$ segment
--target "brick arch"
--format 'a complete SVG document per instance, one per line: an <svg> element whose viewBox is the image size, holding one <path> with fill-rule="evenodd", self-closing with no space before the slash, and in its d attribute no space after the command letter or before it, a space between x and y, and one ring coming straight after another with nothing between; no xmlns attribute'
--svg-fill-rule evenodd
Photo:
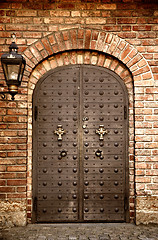
<svg viewBox="0 0 158 240"><path fill-rule="evenodd" d="M93 50L105 53L111 55L119 60L126 65L128 69L132 72L134 82L152 79L152 72L147 62L143 56L131 45L127 42L116 35L99 30L78 28L73 29L69 29L61 31L55 32L41 39L34 43L25 50L24 53L26 60L27 64L26 69L29 75L32 70L35 69L38 64L49 57L57 53L66 51L71 50Z"/></svg>
<svg viewBox="0 0 158 240"><path fill-rule="evenodd" d="M134 215L134 209L133 205L134 199L134 175L133 171L134 163L134 140L133 136L134 132L133 103L134 96L133 95L133 87L134 85L136 95L140 86L152 86L154 81L152 77L152 72L147 62L139 52L135 48L125 41L117 36L112 34L97 30L83 29L76 28L76 29L65 30L53 33L36 42L26 49L24 53L27 64L26 69L26 73L29 78L28 85L28 176L27 187L28 191L27 194L29 204L28 209L28 216L30 217L31 211L32 187L31 183L32 179L32 95L37 82L45 73L51 69L65 65L74 64L89 64L106 67L119 75L122 79L127 87L129 98L129 150L130 174L131 172L130 181L130 214L132 219ZM144 108L142 105L137 107L142 108L142 114ZM141 93L145 95L145 91Z"/></svg>

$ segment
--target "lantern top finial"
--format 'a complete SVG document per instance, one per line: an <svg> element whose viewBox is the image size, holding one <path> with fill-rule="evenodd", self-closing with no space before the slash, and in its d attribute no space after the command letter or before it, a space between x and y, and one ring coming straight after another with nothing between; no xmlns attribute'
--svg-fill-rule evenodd
<svg viewBox="0 0 158 240"><path fill-rule="evenodd" d="M16 34L14 32L11 36L12 40L12 42L16 42Z"/></svg>
<svg viewBox="0 0 158 240"><path fill-rule="evenodd" d="M18 47L15 42L16 40L16 36L14 32L11 36L12 38L12 42L9 47L11 53L12 52L17 52L18 51Z"/></svg>

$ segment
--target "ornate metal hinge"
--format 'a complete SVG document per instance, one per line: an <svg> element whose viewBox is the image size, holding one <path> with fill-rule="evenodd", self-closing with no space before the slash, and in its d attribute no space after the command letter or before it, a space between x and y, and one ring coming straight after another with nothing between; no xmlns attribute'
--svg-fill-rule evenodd
<svg viewBox="0 0 158 240"><path fill-rule="evenodd" d="M126 196L124 199L124 210L127 211L128 209L128 198Z"/></svg>
<svg viewBox="0 0 158 240"><path fill-rule="evenodd" d="M35 106L34 111L34 116L35 122L37 120L38 112L38 108L39 107Z"/></svg>
<svg viewBox="0 0 158 240"><path fill-rule="evenodd" d="M128 107L124 106L124 119L127 119L127 108Z"/></svg>
<svg viewBox="0 0 158 240"><path fill-rule="evenodd" d="M34 197L33 204L33 210L36 211L37 211L37 197Z"/></svg>

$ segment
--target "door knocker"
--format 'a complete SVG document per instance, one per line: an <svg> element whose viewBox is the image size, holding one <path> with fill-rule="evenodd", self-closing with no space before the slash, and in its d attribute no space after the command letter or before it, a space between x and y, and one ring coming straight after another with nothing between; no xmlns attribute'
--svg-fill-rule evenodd
<svg viewBox="0 0 158 240"><path fill-rule="evenodd" d="M96 133L99 134L99 140L103 141L104 139L104 135L108 133L107 129L104 128L104 125L100 125L98 130L96 130Z"/></svg>
<svg viewBox="0 0 158 240"><path fill-rule="evenodd" d="M58 135L58 141L62 141L63 139L62 140L62 135L66 133L66 132L67 131L63 130L62 125L58 125L57 128L58 129L54 131L54 134Z"/></svg>
<svg viewBox="0 0 158 240"><path fill-rule="evenodd" d="M67 156L67 151L66 150L62 150L60 153L60 156L63 157Z"/></svg>
<svg viewBox="0 0 158 240"><path fill-rule="evenodd" d="M98 149L95 153L95 154L97 157L101 157L102 153L102 151Z"/></svg>

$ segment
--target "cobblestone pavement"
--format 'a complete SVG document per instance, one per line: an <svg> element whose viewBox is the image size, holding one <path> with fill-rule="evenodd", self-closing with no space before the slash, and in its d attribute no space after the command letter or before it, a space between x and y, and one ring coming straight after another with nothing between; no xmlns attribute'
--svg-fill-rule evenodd
<svg viewBox="0 0 158 240"><path fill-rule="evenodd" d="M17 227L5 229L0 232L0 240L58 240L129 240L127 239L134 240L158 240L158 225L150 225L146 226L142 225L136 226L134 224L122 223L94 223L90 224L85 224L31 224L24 227Z"/></svg>

